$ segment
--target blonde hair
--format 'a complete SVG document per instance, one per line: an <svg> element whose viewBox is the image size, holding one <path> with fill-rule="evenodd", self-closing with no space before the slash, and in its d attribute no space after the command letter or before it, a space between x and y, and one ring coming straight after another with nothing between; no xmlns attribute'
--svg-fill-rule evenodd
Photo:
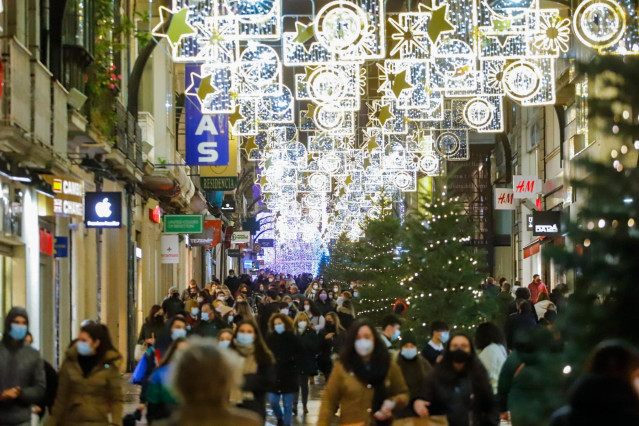
<svg viewBox="0 0 639 426"><path fill-rule="evenodd" d="M305 312L299 312L295 317L293 324L294 332L299 335L298 323L301 321L306 321L307 323L307 327L311 324L310 320L306 314ZM307 329L303 330L304 331Z"/></svg>

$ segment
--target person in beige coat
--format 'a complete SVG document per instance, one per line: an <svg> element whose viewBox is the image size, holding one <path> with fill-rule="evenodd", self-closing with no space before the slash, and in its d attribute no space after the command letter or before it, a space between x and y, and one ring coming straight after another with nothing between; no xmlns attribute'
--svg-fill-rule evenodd
<svg viewBox="0 0 639 426"><path fill-rule="evenodd" d="M121 425L123 412L123 394L119 369L122 357L113 346L108 330L104 324L91 323L82 327L76 343L68 349L65 359L59 370L59 383L55 401L47 426L74 426Z"/></svg>
<svg viewBox="0 0 639 426"><path fill-rule="evenodd" d="M408 390L400 368L390 355L374 326L366 320L358 320L349 329L343 349L339 359L335 364L322 398L318 426L326 426L330 425L336 412L340 409L339 425L357 425L390 424L394 411L402 408L407 405L409 397Z"/></svg>

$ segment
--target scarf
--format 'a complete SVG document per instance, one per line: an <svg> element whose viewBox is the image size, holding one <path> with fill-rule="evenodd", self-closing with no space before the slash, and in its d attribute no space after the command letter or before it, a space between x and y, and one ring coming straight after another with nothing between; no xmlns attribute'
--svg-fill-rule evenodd
<svg viewBox="0 0 639 426"><path fill-rule="evenodd" d="M236 341L235 339L233 343L235 350L242 356L242 375L255 374L259 368L254 355L255 349L255 345L243 345ZM244 391L240 388L231 390L230 401L235 404L239 404L244 401L252 401L254 397L253 393L249 391Z"/></svg>
<svg viewBox="0 0 639 426"><path fill-rule="evenodd" d="M364 364L358 356L352 370L355 375L359 380L373 388L374 392L372 404L372 413L378 412L387 396L385 380L390 367L390 359L385 359L383 365ZM385 422L376 421L376 425L387 425L391 424L392 420L384 421Z"/></svg>

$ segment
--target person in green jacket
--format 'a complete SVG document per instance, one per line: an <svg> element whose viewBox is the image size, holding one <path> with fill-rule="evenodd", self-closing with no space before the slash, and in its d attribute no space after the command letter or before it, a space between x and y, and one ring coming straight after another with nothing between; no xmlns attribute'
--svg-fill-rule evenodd
<svg viewBox="0 0 639 426"><path fill-rule="evenodd" d="M185 348L188 344L185 338L180 337L173 340L159 366L153 373L150 378L147 392L147 422L151 424L156 421L169 418L173 413L177 407L178 402L176 397L173 393L169 384L170 376L170 364L175 358L175 354L180 350Z"/></svg>

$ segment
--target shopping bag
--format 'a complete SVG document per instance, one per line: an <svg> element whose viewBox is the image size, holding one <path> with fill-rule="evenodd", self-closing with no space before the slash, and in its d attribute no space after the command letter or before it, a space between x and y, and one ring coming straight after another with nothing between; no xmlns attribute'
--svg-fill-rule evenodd
<svg viewBox="0 0 639 426"><path fill-rule="evenodd" d="M136 344L135 346L134 357L135 361L139 362L142 358L146 352L146 346L142 344Z"/></svg>
<svg viewBox="0 0 639 426"><path fill-rule="evenodd" d="M141 385L144 378L146 374L148 363L149 363L148 356L144 355L139 361L136 366L131 376L130 383L137 385Z"/></svg>
<svg viewBox="0 0 639 426"><path fill-rule="evenodd" d="M427 417L415 417L398 419L393 421L393 426L448 426L449 424L446 416L431 416Z"/></svg>

